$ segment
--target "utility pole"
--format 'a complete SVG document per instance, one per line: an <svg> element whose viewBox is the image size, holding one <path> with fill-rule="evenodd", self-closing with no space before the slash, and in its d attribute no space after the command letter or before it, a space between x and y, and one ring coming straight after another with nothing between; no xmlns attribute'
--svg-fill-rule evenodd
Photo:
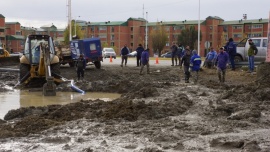
<svg viewBox="0 0 270 152"><path fill-rule="evenodd" d="M72 25L71 20L72 22L71 17L71 0L68 0L68 17L69 31L69 40L72 41Z"/></svg>
<svg viewBox="0 0 270 152"><path fill-rule="evenodd" d="M148 20L148 12L146 12L146 26L145 33L146 31L145 44L147 46L145 46L147 50L148 46L148 26L147 28Z"/></svg>
<svg viewBox="0 0 270 152"><path fill-rule="evenodd" d="M198 55L201 55L200 50L200 0L199 1L199 5L198 18Z"/></svg>

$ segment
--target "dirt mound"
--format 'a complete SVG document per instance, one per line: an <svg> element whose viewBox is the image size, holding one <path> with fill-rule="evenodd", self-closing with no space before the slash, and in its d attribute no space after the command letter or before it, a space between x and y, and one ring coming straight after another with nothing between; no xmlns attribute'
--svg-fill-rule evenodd
<svg viewBox="0 0 270 152"><path fill-rule="evenodd" d="M0 126L0 130L4 130L0 137L17 136L25 136L31 133L37 133L41 131L49 128L52 126L59 125L65 122L83 118L92 119L108 120L115 119L122 119L130 121L135 121L139 119L158 119L181 114L187 110L192 104L192 103L185 94L179 94L172 99L167 98L162 101L146 103L144 100L134 101L127 98L123 98L110 102L106 102L99 100L91 101L93 100L79 102L70 104L64 106L56 105L52 105L44 107L37 107L21 108L17 110L12 110L5 116L5 120L10 120L18 118L22 119L16 122L14 127L11 127L7 124Z"/></svg>

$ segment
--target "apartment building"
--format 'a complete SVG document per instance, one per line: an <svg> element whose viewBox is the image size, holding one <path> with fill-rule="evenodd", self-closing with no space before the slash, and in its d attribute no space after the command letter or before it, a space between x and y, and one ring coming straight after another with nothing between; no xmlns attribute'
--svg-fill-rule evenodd
<svg viewBox="0 0 270 152"><path fill-rule="evenodd" d="M155 29L157 25L163 25L168 36L168 40L164 49L164 51L169 51L172 42L177 42L178 38L182 30L189 28L194 25L196 31L198 28L198 20L167 21L149 22L142 18L130 18L125 21L90 22L79 20L74 21L80 28L83 34L82 38L99 37L102 44L116 48L116 53L120 55L120 49L126 44L131 50L135 50L139 44L146 45L146 35L148 36L147 44L151 51L152 41L150 35L151 31ZM202 34L202 38L200 42L200 50L203 50L200 55L204 56L207 52L205 46L206 42L215 48L225 45L227 39L232 37L236 43L247 37L266 37L267 35L268 19L261 19L243 20L243 19L231 21L225 21L221 18L216 16L210 16L203 20L200 21L200 29ZM38 28L21 26L19 22L5 22L5 17L0 14L0 40L3 44L7 44L8 51L12 48L15 52L21 51L23 48L25 37L29 34L48 34L53 37L56 43L57 44L64 40L64 29L59 29L53 24ZM146 27L148 32L147 35L146 33ZM153 51L149 53L153 55Z"/></svg>

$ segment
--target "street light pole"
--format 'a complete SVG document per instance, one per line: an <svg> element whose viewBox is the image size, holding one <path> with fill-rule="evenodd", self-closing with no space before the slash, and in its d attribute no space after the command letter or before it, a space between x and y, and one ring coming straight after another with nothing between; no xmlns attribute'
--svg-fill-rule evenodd
<svg viewBox="0 0 270 152"><path fill-rule="evenodd" d="M148 21L148 12L146 12L146 30L145 28L146 35L145 40L146 38L145 43L146 41L145 45L147 46L145 46L147 50L148 46L148 25L147 27Z"/></svg>
<svg viewBox="0 0 270 152"><path fill-rule="evenodd" d="M71 18L71 0L69 0L68 3L68 16L69 30L69 40L72 41L72 29L71 25L72 27Z"/></svg>
<svg viewBox="0 0 270 152"><path fill-rule="evenodd" d="M199 5L198 18L198 55L201 55L200 50L200 0L199 1Z"/></svg>

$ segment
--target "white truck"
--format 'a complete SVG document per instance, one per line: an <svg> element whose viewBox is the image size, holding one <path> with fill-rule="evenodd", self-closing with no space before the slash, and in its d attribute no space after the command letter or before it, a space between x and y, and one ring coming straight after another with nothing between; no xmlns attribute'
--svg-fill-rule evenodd
<svg viewBox="0 0 270 152"><path fill-rule="evenodd" d="M248 61L248 50L250 45L249 44L248 39L252 39L253 42L256 46L258 50L258 52L256 56L255 54L254 61L261 62L265 61L266 57L267 47L268 42L267 37L254 37L252 38L246 38L239 42L237 45L235 60L235 62Z"/></svg>

